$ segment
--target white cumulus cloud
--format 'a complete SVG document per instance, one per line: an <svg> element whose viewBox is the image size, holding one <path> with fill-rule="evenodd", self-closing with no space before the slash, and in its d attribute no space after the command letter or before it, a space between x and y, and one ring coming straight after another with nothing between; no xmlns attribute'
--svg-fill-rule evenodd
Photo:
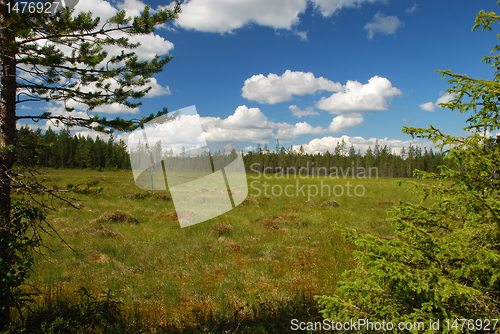
<svg viewBox="0 0 500 334"><path fill-rule="evenodd" d="M117 8L120 10L126 10L127 14L131 16L136 16L140 15L141 11L144 9L145 5L142 1L136 0L122 0L122 2L117 3Z"/></svg>
<svg viewBox="0 0 500 334"><path fill-rule="evenodd" d="M291 30L299 24L300 20L299 15L304 13L309 5L311 6L323 16L328 17L344 8L349 8L358 7L365 3L386 2L387 0L277 0L270 1L265 0L191 0L183 3L182 12L176 21L176 25L185 29L190 29L207 32L222 33L230 33L237 29L252 23L277 29L286 29ZM136 0L127 0L132 8ZM301 32L298 36L305 40L306 34Z"/></svg>
<svg viewBox="0 0 500 334"><path fill-rule="evenodd" d="M294 116L298 118L302 118L304 116L316 116L320 115L318 112L314 111L314 107L308 107L304 110L301 110L298 106L294 105L290 105L289 108L293 115Z"/></svg>
<svg viewBox="0 0 500 334"><path fill-rule="evenodd" d="M294 33L296 35L302 40L304 41L308 41L307 32L305 31L301 31L295 30Z"/></svg>
<svg viewBox="0 0 500 334"><path fill-rule="evenodd" d="M290 29L299 22L299 14L304 12L307 6L307 0L275 0L271 1L265 0L240 1L226 0L192 0L183 4L181 15L175 24L185 29L192 29L200 31L222 33L229 32L253 22L260 25L267 26L277 29L281 28L286 29Z"/></svg>
<svg viewBox="0 0 500 334"><path fill-rule="evenodd" d="M67 112L64 108L63 102L49 102L43 110L49 112L53 115L85 119L89 119L90 115L86 112L78 111ZM59 131L68 128L63 123L56 120L46 120L33 124L18 122L16 126L18 129L24 126L27 126L32 129L42 129L40 130L45 131L50 128L55 131ZM70 128L72 135L82 136L86 137L89 136L94 139L98 136L102 139L109 140L109 135L82 127L77 126Z"/></svg>
<svg viewBox="0 0 500 334"><path fill-rule="evenodd" d="M456 95L444 92L441 92L440 95L441 95L435 103L434 102L430 102L424 103L419 105L420 108L425 111L434 112L436 107L440 107L442 108L441 104L444 104L449 102L454 99Z"/></svg>
<svg viewBox="0 0 500 334"><path fill-rule="evenodd" d="M106 105L101 105L93 109L92 112L106 113L110 114L125 113L135 114L139 112L139 108L130 108L124 105L116 103ZM149 86L151 88L149 92L143 98L149 98L171 94L170 89L168 86L163 87L157 82L156 78L150 78L150 82L146 86L137 88L131 90L137 91L142 90ZM67 100L67 106L74 108L77 110L87 110L87 104L77 102L73 100ZM104 81L104 85L109 83L111 90L118 88L119 86L117 82L109 79ZM86 92L99 90L95 87L95 83L91 85L81 87L81 91ZM60 108L63 108L62 102L59 102Z"/></svg>
<svg viewBox="0 0 500 334"><path fill-rule="evenodd" d="M148 84L151 88L151 90L144 96L149 98L154 97L166 95L171 95L171 92L169 86L164 86L166 87L161 86L157 81L156 78L151 78L149 83Z"/></svg>
<svg viewBox="0 0 500 334"><path fill-rule="evenodd" d="M84 12L92 12L94 17L99 16L101 20L101 23L105 22L109 18L115 15L118 11L118 9L111 5L110 1L98 0L87 0L83 1L79 1L75 8L75 13Z"/></svg>
<svg viewBox="0 0 500 334"><path fill-rule="evenodd" d="M323 16L327 17L339 11L343 8L353 7L357 7L365 3L386 2L386 0L312 0L313 5L314 4L315 8L319 10Z"/></svg>
<svg viewBox="0 0 500 334"><path fill-rule="evenodd" d="M269 120L259 108L249 108L243 105L238 107L233 114L224 119L217 117L204 117L200 118L205 137L208 142L244 142L267 143L272 139L277 139L285 141L293 140L301 135L305 135L331 133L337 133L353 127L363 122L363 116L358 114L352 115L341 115L334 117L329 126L325 128L320 126L314 127L306 122L301 122L294 124L283 122L274 122Z"/></svg>
<svg viewBox="0 0 500 334"><path fill-rule="evenodd" d="M363 123L364 119L362 115L360 114L352 114L350 115L340 115L335 117L332 121L328 129L330 133L337 133Z"/></svg>
<svg viewBox="0 0 500 334"><path fill-rule="evenodd" d="M364 28L364 29L368 31L368 38L373 39L375 33L381 33L387 35L391 35L395 34L396 30L405 24L395 16L384 16L381 12L377 12L371 22L367 23Z"/></svg>
<svg viewBox="0 0 500 334"><path fill-rule="evenodd" d="M435 110L435 103L431 102L427 102L427 103L420 104L420 108L425 111L434 112Z"/></svg>
<svg viewBox="0 0 500 334"><path fill-rule="evenodd" d="M328 111L333 114L338 114L344 112L365 112L383 110L387 110L389 104L395 96L399 96L403 93L397 88L392 86L392 83L386 78L377 76L370 78L367 84L362 84L357 81L348 81L341 91L335 93L327 98L323 98L315 104L317 108Z"/></svg>
<svg viewBox="0 0 500 334"><path fill-rule="evenodd" d="M257 108L249 108L245 106L240 106L235 110L234 114L229 116L225 119L221 120L220 125L225 128L251 128L255 129L262 128L267 128L272 127L272 124L262 112Z"/></svg>
<svg viewBox="0 0 500 334"><path fill-rule="evenodd" d="M416 4L413 5L413 6L406 9L406 12L412 14L410 13L414 13L418 8L418 5Z"/></svg>
<svg viewBox="0 0 500 334"><path fill-rule="evenodd" d="M413 146L425 147L435 149L435 148L431 142L424 142L417 140L409 140L405 141L401 140L384 138L365 138L358 136L352 137L345 135L339 137L328 136L320 138L316 138L307 143L300 145L293 145L293 150L299 151L301 145L305 152L315 154L320 153L324 153L327 151L334 152L336 145L344 140L347 151L352 144L357 151L359 150L364 154L369 146L373 151L376 141L381 148L387 145L393 153L400 154L402 148L408 148L410 144Z"/></svg>
<svg viewBox="0 0 500 334"><path fill-rule="evenodd" d="M437 100L436 105L439 106L441 105L439 104L444 104L449 102L455 98L457 96L454 94L446 93L445 91L445 93L441 93L441 97Z"/></svg>
<svg viewBox="0 0 500 334"><path fill-rule="evenodd" d="M251 78L246 79L242 91L242 96L246 99L263 103L274 104L292 99L293 95L300 95L313 94L318 91L338 91L342 89L342 85L329 80L322 77L316 78L313 73L287 70L280 76L271 72L267 77L262 74L252 76Z"/></svg>
<svg viewBox="0 0 500 334"><path fill-rule="evenodd" d="M146 5L144 2L137 0L124 0L120 2L113 2L102 0L87 0L83 1L79 1L75 8L75 15L82 11L85 12L92 12L93 17L99 17L101 26L110 18L116 14L119 10L125 10L127 15L132 17L139 15ZM110 32L109 35L114 38L128 37L130 43L142 43L139 47L133 50L140 60L150 60L156 55L162 56L168 54L174 47L173 43L154 33L145 35L127 36L124 32ZM111 55L119 54L123 49L117 46L103 46ZM152 8L152 12L157 9ZM68 52L72 51L68 48Z"/></svg>

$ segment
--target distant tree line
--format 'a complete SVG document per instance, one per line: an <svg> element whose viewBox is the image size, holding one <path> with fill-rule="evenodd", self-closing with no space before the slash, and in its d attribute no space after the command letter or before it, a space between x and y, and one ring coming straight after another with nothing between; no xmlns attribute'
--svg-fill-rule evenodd
<svg viewBox="0 0 500 334"><path fill-rule="evenodd" d="M19 130L19 137L21 143L18 154L18 163L22 165L27 165L39 167L64 168L83 168L106 169L119 169L130 168L130 160L126 150L126 144L121 140L116 141L112 135L106 141L96 137L94 140L91 136L71 135L70 131L66 129L55 132L50 128L43 133L40 129L34 130L24 127Z"/></svg>
<svg viewBox="0 0 500 334"><path fill-rule="evenodd" d="M281 147L277 141L275 150L271 151L266 145L262 148L259 144L254 152L248 152L244 157L246 172L267 172L271 171L287 174L287 173L315 175L328 175L332 177L337 176L341 178L345 175L351 177L354 169L355 177L364 170L368 173L369 168L377 171L379 177L413 177L413 171L417 169L428 172L437 172L439 166L444 165L450 168L456 168L455 163L450 159L444 159L445 154L441 152L435 152L431 149L421 148L410 144L407 148L403 147L399 153L393 152L388 145L380 146L377 140L373 148L369 147L363 154L352 145L348 147L344 140L338 142L333 152L327 151L323 153L310 154L305 152L302 145L298 151Z"/></svg>
<svg viewBox="0 0 500 334"><path fill-rule="evenodd" d="M325 175L342 177L347 175L351 178L353 171L356 177L361 169L376 168L379 177L412 177L415 169L430 172L437 172L440 165L444 165L451 168L456 168L452 159L444 159L445 154L441 152L436 152L411 145L397 153L393 151L387 145L381 146L376 142L373 148L369 147L363 154L352 145L349 148L343 140L338 143L332 152L318 153L314 154L306 153L302 147L298 150L286 149L277 142L275 151L259 144L255 150L243 154L246 172L288 173L312 175ZM32 130L25 127L20 130L20 137L23 142L18 160L20 164L40 167L63 168L126 169L131 169L130 159L125 142L121 140L116 141L112 136L106 140L79 135L71 135L69 130L54 131L50 128L43 133L40 129ZM189 166L200 166L198 160L203 157L192 157L181 154L177 160L165 159L172 156L172 151L162 152L160 142L149 150L155 156L165 161L165 168L170 169L178 169L168 165L174 161L189 169L194 168ZM226 165L236 157L235 151L220 155L214 154L213 160L217 169L222 165ZM22 151L22 147L26 147L26 155ZM31 149L36 146L35 155Z"/></svg>

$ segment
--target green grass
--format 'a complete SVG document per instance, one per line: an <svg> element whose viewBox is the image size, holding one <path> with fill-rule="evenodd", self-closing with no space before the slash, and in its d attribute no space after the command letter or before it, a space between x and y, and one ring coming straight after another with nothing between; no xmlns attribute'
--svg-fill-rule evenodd
<svg viewBox="0 0 500 334"><path fill-rule="evenodd" d="M46 309L55 307L47 300L78 300L74 292L83 286L95 297L108 289L121 304L130 318L148 328L166 332L190 328L195 332L217 330L220 334L223 330L245 332L244 326L249 327L248 332L282 332L273 329L278 318L288 329L293 315L302 314L303 321L312 321L320 316L312 296L319 294L331 294L342 272L353 265L351 254L353 246L343 242L341 236L331 228L333 222L384 237L393 237L393 228L386 220L385 209L402 201L417 202L419 197L398 185L396 179L331 179L323 177L271 179L249 175L249 194L246 201L232 211L205 222L181 229L174 213L174 206L168 192L150 192L135 187L131 171L64 170L44 170L40 178L45 184L65 189L87 182L100 181L96 186L103 187L101 193L88 195L71 193L80 208L76 209L61 201L52 202L57 212L49 212L48 221L74 251L70 249L56 237L45 237L45 243L51 251L46 250L39 256L29 284L43 293L35 298ZM320 186L321 182L330 186L341 185L346 191L347 181L353 187L357 185L365 189L363 196L337 196L325 194L307 198L307 186ZM119 218L112 220L103 216L107 211L121 210L137 220ZM271 186L287 187L293 196L277 196L278 188L271 194ZM305 188L306 196L295 193L297 183ZM335 200L339 206L321 206L327 200ZM265 195L264 180L270 185Z"/></svg>

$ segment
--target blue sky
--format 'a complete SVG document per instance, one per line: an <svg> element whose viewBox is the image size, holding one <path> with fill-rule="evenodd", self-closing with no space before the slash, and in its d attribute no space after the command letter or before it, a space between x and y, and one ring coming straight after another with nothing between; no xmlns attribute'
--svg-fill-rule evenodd
<svg viewBox="0 0 500 334"><path fill-rule="evenodd" d="M163 55L171 54L174 58L153 81L153 90L138 109L128 110L116 106L98 109L106 117L136 118L167 107L170 111L194 105L201 117L207 140L228 140L249 151L259 143L274 148L277 138L284 147L303 145L308 152L323 152L327 149L332 150L341 138L363 151L377 139L397 152L411 142L423 144L400 132L403 125L425 127L431 124L450 134L461 134L467 116L436 106L436 102L447 100L445 90L450 87L435 71L448 69L456 73L464 73L472 77L493 78L493 69L479 60L495 46L497 32L471 31L477 11L497 11L496 1L476 0L441 1L387 0L193 0L184 3L179 19L156 31L156 35L140 38L143 45L138 51L140 57L147 59L156 53ZM168 6L169 2L152 0L145 2L134 0L119 1L85 0L78 3L77 10L90 10L104 18L123 8L134 15L148 3L153 9ZM58 113L62 106L53 103L47 106L35 106Z"/></svg>

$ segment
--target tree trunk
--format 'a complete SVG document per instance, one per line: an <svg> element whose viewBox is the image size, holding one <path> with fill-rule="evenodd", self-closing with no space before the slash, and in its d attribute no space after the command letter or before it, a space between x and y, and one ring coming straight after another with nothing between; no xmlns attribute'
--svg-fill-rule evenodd
<svg viewBox="0 0 500 334"><path fill-rule="evenodd" d="M0 20L4 22L4 26L1 30L0 41L1 63L0 80L1 78L0 127L0 252L1 256L0 267L0 282L4 282L1 287L0 300L0 330L7 328L10 322L10 317L11 295L10 286L4 280L11 269L12 261L11 249L9 243L12 237L10 232L11 214L11 196L10 198L11 184L10 179L8 176L13 166L15 158L13 146L16 139L16 78L15 37L11 30L5 28L11 15L8 11L7 3L10 3L12 8L14 4L14 0L1 0L0 9Z"/></svg>

